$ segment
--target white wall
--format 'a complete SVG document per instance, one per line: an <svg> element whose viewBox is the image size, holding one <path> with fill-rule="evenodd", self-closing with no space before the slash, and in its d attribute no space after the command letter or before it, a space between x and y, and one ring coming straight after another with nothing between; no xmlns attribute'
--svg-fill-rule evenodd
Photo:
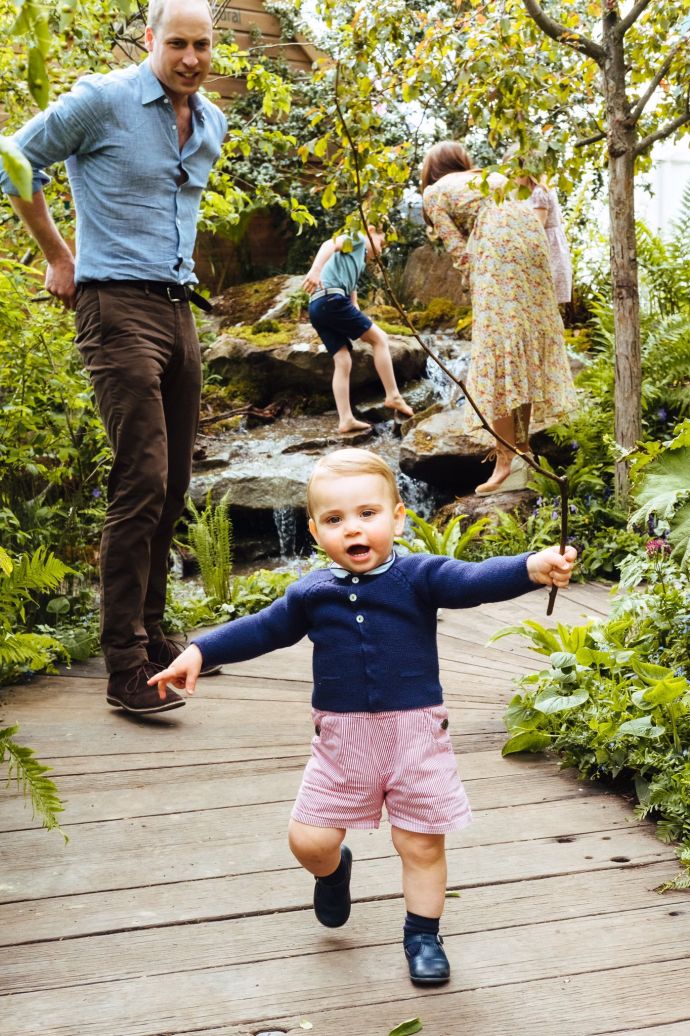
<svg viewBox="0 0 690 1036"><path fill-rule="evenodd" d="M663 234L670 232L670 224L677 218L684 190L690 181L690 143L686 140L677 143L661 142L653 151L653 168L644 178L645 182L649 183L652 189L652 194L640 189L636 190L635 205L637 218L644 220L652 229Z"/></svg>

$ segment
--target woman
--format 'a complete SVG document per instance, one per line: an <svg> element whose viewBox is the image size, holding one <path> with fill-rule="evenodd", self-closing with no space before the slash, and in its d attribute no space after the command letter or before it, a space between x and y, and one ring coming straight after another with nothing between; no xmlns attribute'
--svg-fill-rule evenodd
<svg viewBox="0 0 690 1036"><path fill-rule="evenodd" d="M423 164L421 184L425 219L430 225L430 236L441 240L459 270L469 269L473 314L472 355L467 380L468 390L487 420L500 436L523 452L529 452L529 427L538 430L556 424L576 408L576 396L564 343L563 327L554 292L547 241L538 217L522 203L511 199L498 205L491 193L481 194L481 171L474 166L468 152L457 142L442 142L429 149ZM530 473L527 463L497 443L495 468L489 480L474 490L479 496L525 488ZM468 404L465 419L465 432L482 442L495 443ZM500 174L488 174L488 185L493 191L507 182Z"/></svg>

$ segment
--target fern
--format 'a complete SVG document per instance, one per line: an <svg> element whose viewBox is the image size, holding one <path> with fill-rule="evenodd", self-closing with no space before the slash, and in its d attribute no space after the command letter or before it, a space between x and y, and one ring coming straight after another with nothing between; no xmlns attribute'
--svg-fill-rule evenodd
<svg viewBox="0 0 690 1036"><path fill-rule="evenodd" d="M412 553L421 552L437 555L442 555L460 559L464 557L467 547L481 535L483 530L491 520L491 516L482 516L474 522L463 532L460 524L468 515L456 515L441 529L425 520L410 508L405 510L410 522L414 538L410 541L401 537L396 539L397 544L404 547Z"/></svg>
<svg viewBox="0 0 690 1036"><path fill-rule="evenodd" d="M13 561L8 552L0 547L0 684L9 682L25 672L49 669L57 658L68 660L68 655L62 644L55 638L47 634L34 633L17 629L25 622L27 605L34 600L35 593L54 589L71 570L41 546L33 554L21 556L17 561Z"/></svg>
<svg viewBox="0 0 690 1036"><path fill-rule="evenodd" d="M200 512L190 498L188 505L193 519L188 528L188 537L189 545L199 564L203 586L208 597L220 603L230 602L231 596L230 585L233 561L233 532L229 512L228 493L214 506L209 492L204 510Z"/></svg>
<svg viewBox="0 0 690 1036"><path fill-rule="evenodd" d="M33 750L16 742L13 737L18 731L18 725L0 729L0 763L7 765L8 783L13 777L24 794L30 798L34 817L39 816L45 830L59 830L67 843L68 837L60 827L57 815L64 810L56 785L46 775L50 768L40 763L35 757Z"/></svg>

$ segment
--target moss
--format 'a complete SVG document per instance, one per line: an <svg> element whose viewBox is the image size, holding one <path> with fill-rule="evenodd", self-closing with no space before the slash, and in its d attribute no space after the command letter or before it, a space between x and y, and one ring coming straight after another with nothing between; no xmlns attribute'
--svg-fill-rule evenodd
<svg viewBox="0 0 690 1036"><path fill-rule="evenodd" d="M394 335L411 336L413 333L407 325L393 323L383 320L377 320L376 323L383 331L390 335Z"/></svg>
<svg viewBox="0 0 690 1036"><path fill-rule="evenodd" d="M270 321L262 320L251 327L237 326L224 329L232 336L246 341L258 348L270 348L293 344L296 327L296 322ZM255 334L255 330L263 325L264 330ZM269 329L270 324L273 330Z"/></svg>
<svg viewBox="0 0 690 1036"><path fill-rule="evenodd" d="M216 314L221 318L223 330L228 325L240 322L250 325L261 318L274 302L277 295L284 289L288 277L281 275L233 286L225 291L214 303Z"/></svg>

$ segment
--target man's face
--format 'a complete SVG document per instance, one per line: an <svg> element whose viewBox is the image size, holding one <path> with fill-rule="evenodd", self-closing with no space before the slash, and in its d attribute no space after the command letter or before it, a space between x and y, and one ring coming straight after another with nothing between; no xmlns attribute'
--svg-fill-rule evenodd
<svg viewBox="0 0 690 1036"><path fill-rule="evenodd" d="M155 32L151 27L146 27L145 42L150 55L150 67L169 95L180 98L195 93L206 78L210 70L212 49L212 25L208 6L199 0L170 0L165 7L162 20Z"/></svg>

